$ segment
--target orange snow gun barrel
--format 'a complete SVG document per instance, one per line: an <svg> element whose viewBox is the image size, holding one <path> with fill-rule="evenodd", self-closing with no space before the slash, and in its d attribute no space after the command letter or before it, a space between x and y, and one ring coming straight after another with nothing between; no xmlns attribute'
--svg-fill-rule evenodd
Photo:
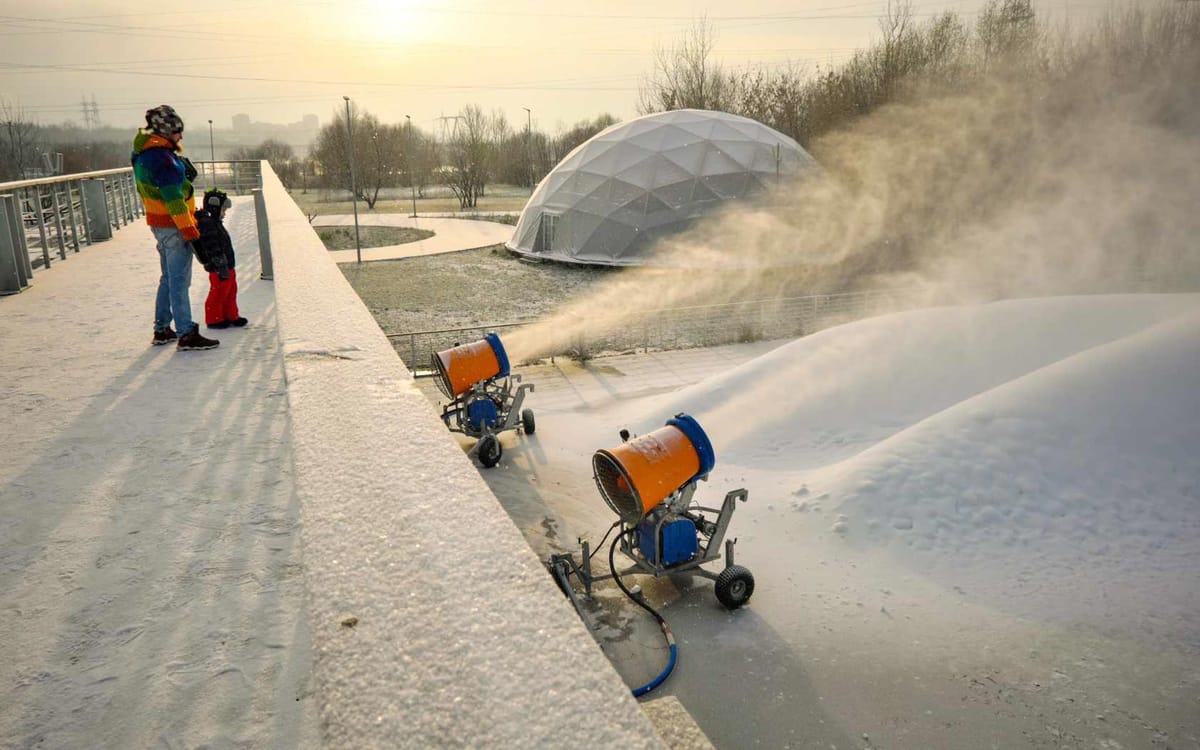
<svg viewBox="0 0 1200 750"><path fill-rule="evenodd" d="M610 450L599 449L592 458L594 477L600 492L610 507L626 524L636 524L660 503L682 487L708 474L715 465L715 455L709 438L696 420L684 413L667 421L665 426L652 432L632 439Z"/></svg>
<svg viewBox="0 0 1200 750"><path fill-rule="evenodd" d="M455 399L466 392L479 382L509 376L509 361L503 345L496 333L489 333L479 341L458 346L432 354L432 365L437 375L437 383L444 394Z"/></svg>

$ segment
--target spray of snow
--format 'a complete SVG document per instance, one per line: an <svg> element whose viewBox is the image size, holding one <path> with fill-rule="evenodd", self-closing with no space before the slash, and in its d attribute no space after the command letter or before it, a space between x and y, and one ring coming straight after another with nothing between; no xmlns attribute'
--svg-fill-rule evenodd
<svg viewBox="0 0 1200 750"><path fill-rule="evenodd" d="M806 145L825 169L807 174L754 205L736 204L657 247L661 267L618 272L595 293L574 301L552 319L509 336L508 343L518 362L569 347L572 340L622 328L657 308L880 287L905 290L904 307L1080 293L1195 290L1200 284L1200 255L1194 251L1200 224L1194 198L1200 191L1199 97L1195 92L1196 53L1188 49L1130 74L1118 65L1075 73L1068 83L1052 84L999 75L980 91L923 97L884 107L849 128Z"/></svg>

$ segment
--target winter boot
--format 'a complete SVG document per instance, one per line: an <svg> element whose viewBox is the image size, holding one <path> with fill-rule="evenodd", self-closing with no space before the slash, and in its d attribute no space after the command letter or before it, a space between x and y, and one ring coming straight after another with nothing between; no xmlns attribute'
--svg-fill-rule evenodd
<svg viewBox="0 0 1200 750"><path fill-rule="evenodd" d="M168 344L177 339L177 335L175 331L168 327L167 329L154 331L152 342L152 345L157 346Z"/></svg>
<svg viewBox="0 0 1200 750"><path fill-rule="evenodd" d="M215 348L219 345L219 341L203 337L199 332L199 325L194 323L191 330L178 338L178 350L202 350Z"/></svg>

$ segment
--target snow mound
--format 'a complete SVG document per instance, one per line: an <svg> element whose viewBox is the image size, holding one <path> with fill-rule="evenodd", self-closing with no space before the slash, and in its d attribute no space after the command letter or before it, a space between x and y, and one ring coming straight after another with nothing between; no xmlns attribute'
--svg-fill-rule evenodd
<svg viewBox="0 0 1200 750"><path fill-rule="evenodd" d="M1193 623L1200 614L1200 589L1195 574L1200 562L1200 315L1190 315L1081 353L958 404L830 470L826 487L852 531L861 530L864 543L886 545L915 565L977 590L1010 610L1073 622L1094 622L1119 631L1147 633L1200 646Z"/></svg>
<svg viewBox="0 0 1200 750"><path fill-rule="evenodd" d="M1011 612L1200 647L1195 623L1200 613L1200 395L1200 295L1124 295L1025 300L903 313L841 326L795 342L643 410L640 428L679 410L694 414L713 438L719 461L755 472L755 488L782 495L802 487L837 513L836 533L850 546L884 548L913 568ZM796 534L811 533L796 513Z"/></svg>
<svg viewBox="0 0 1200 750"><path fill-rule="evenodd" d="M832 328L794 341L722 375L710 378L641 410L630 418L639 432L661 426L664 416L682 411L697 417L714 442L719 460L783 469L815 468L852 456L940 411L1085 350L1125 337L1200 307L1200 295L1113 295L1003 301L979 306L936 308L883 316Z"/></svg>

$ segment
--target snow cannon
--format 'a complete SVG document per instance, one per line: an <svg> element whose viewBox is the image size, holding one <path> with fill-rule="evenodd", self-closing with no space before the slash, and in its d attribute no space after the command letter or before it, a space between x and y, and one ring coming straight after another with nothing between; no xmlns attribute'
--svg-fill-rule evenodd
<svg viewBox="0 0 1200 750"><path fill-rule="evenodd" d="M727 609L736 609L747 603L754 590L754 578L748 569L734 563L734 540L725 538L737 502L748 500L747 489L729 490L720 508L706 507L695 501L698 481L707 480L715 465L715 453L706 432L693 417L681 413L666 421L666 425L640 437L621 431L622 443L615 448L596 450L592 460L595 483L602 497L619 518L613 526L621 528L609 551L611 575L593 575L589 542L581 541L581 554L578 559L572 553L552 555L547 566L584 621L589 621L570 583L571 575L578 578L590 598L593 582L613 578L622 589L621 576L630 573L643 573L657 577L689 571L714 580L716 598ZM619 573L613 559L618 548L633 565ZM700 567L720 559L724 550L724 567L716 574Z"/></svg>
<svg viewBox="0 0 1200 750"><path fill-rule="evenodd" d="M488 380L509 375L509 362L503 345L496 333L487 333L483 339L472 343L461 345L433 354L432 359L433 368L437 375L439 388L447 397L455 398L465 393L478 383Z"/></svg>
<svg viewBox="0 0 1200 750"><path fill-rule="evenodd" d="M613 511L627 524L636 524L664 500L687 484L706 477L715 466L715 455L709 438L696 420L688 415L681 414L667 421L665 426L645 435L629 440L614 448L597 450L592 459L595 480L600 493Z"/></svg>
<svg viewBox="0 0 1200 750"><path fill-rule="evenodd" d="M533 410L522 407L526 392L534 390L533 384L519 384L522 376L511 373L506 351L498 335L490 331L481 340L432 353L431 362L438 387L450 400L443 408L441 418L450 430L478 439L470 452L486 467L493 467L499 462L503 451L498 434L510 430L519 430L530 436L536 431Z"/></svg>

